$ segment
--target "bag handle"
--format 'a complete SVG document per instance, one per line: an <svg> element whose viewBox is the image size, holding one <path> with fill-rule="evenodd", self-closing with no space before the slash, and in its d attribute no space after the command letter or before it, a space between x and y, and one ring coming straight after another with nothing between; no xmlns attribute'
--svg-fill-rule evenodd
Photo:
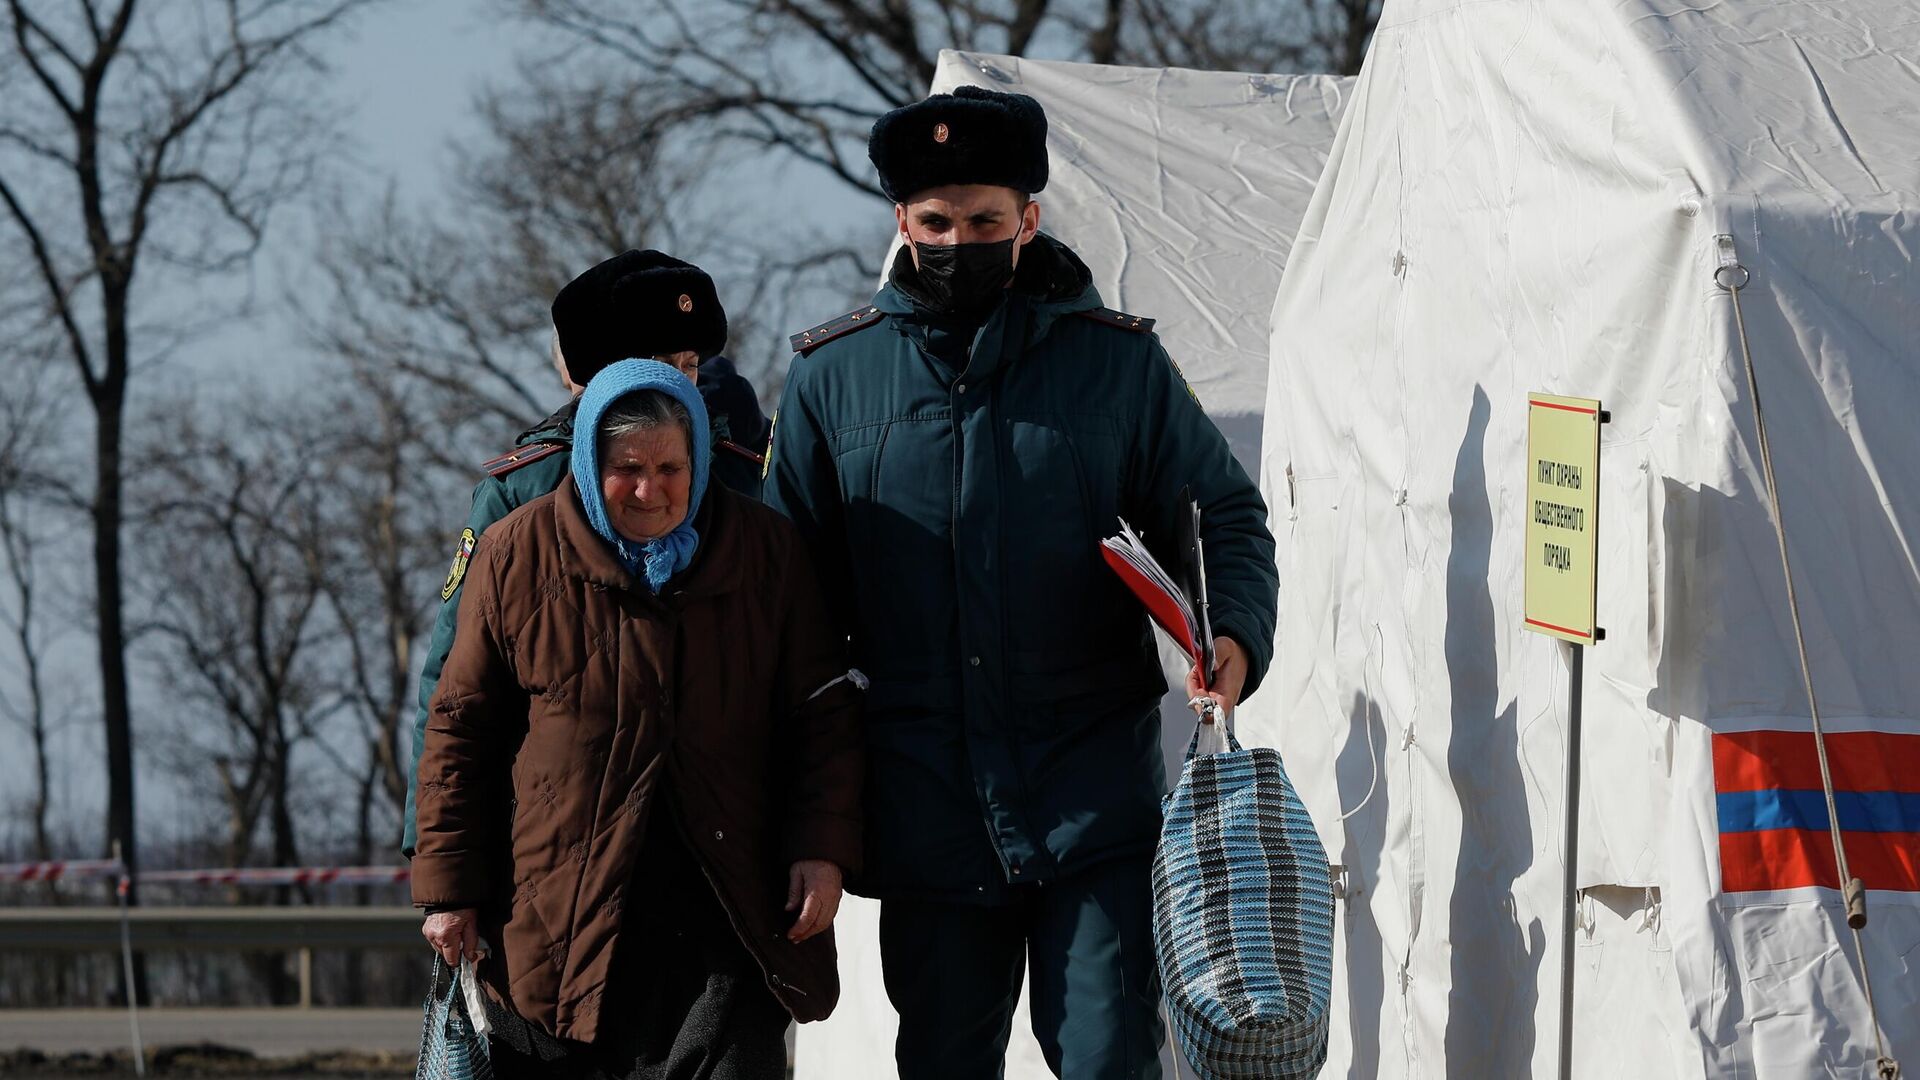
<svg viewBox="0 0 1920 1080"><path fill-rule="evenodd" d="M1189 706L1199 706L1201 710L1185 758L1189 763L1197 757L1225 752L1237 752L1242 749L1232 730L1230 714L1221 709L1218 702L1207 696L1199 696L1189 702Z"/></svg>
<svg viewBox="0 0 1920 1080"><path fill-rule="evenodd" d="M450 979L449 994L459 994L469 1023L477 1036L485 1037L490 1033L491 1025L487 1016L483 994L479 987L475 961L462 955L457 969L449 966L436 948L433 958L428 997L429 1001L437 1002L441 999L438 987L442 972L448 972ZM490 954L489 945L483 939L478 942L483 960Z"/></svg>
<svg viewBox="0 0 1920 1080"><path fill-rule="evenodd" d="M484 1038L490 1034L491 1026L486 1012L484 1000L475 968L475 961L462 955L456 980L463 995L468 1020L477 1036ZM482 938L478 943L482 959L490 955L490 948Z"/></svg>

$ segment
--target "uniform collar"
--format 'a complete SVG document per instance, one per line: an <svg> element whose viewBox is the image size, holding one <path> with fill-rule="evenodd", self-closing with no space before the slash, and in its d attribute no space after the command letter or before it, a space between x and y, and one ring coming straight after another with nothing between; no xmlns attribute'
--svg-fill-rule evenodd
<svg viewBox="0 0 1920 1080"><path fill-rule="evenodd" d="M516 440L516 446L538 443L571 443L575 418L580 399L576 396L543 420L522 432Z"/></svg>

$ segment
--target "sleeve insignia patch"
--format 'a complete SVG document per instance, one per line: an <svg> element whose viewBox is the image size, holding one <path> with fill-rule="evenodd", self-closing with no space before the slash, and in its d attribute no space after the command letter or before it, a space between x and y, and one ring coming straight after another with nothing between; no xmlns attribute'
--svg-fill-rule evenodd
<svg viewBox="0 0 1920 1080"><path fill-rule="evenodd" d="M1201 405L1200 400L1188 381L1178 363L1169 357L1169 362L1181 384L1196 405Z"/></svg>
<svg viewBox="0 0 1920 1080"><path fill-rule="evenodd" d="M462 531L458 547L441 592L441 598L443 603L449 600L459 588L469 565L477 540L475 532L470 527Z"/></svg>

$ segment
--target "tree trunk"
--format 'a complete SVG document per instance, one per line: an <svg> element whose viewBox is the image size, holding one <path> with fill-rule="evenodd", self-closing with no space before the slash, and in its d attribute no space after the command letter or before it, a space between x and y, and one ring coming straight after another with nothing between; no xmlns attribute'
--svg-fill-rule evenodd
<svg viewBox="0 0 1920 1080"><path fill-rule="evenodd" d="M1339 74L1350 76L1358 75L1365 59L1367 49L1377 18L1371 11L1371 0L1345 0L1346 23L1342 54L1339 67Z"/></svg>
<svg viewBox="0 0 1920 1080"><path fill-rule="evenodd" d="M108 784L107 851L117 843L129 875L127 904L138 905L135 783L127 670L121 549L123 515L123 424L129 355L127 328L127 278L103 267L103 310L105 326L106 369L93 391L96 420L96 473L93 503L95 593L98 622L102 720L104 725ZM149 1003L143 954L133 957L133 987L121 986L124 1001L129 991L140 1004Z"/></svg>
<svg viewBox="0 0 1920 1080"><path fill-rule="evenodd" d="M43 862L54 860L53 847L48 826L51 797L51 774L48 745L47 706L39 648L33 633L37 595L36 582L28 562L32 557L32 542L23 531L16 537L10 520L0 519L0 537L6 540L2 554L16 561L13 571L13 584L20 598L20 615L16 639L22 662L28 699L26 720L33 753L35 785L30 807L34 859ZM61 895L52 880L44 882L47 903L57 905ZM0 505L0 516L10 513L4 505Z"/></svg>
<svg viewBox="0 0 1920 1080"><path fill-rule="evenodd" d="M380 787L381 765L375 756L370 762L361 780L358 798L354 861L361 866L372 865L374 844L372 825L372 810ZM368 1004L367 991L366 951L354 950L348 953L345 977L345 1004L359 1007ZM369 906L373 892L367 885L354 887L354 901L357 906Z"/></svg>
<svg viewBox="0 0 1920 1080"><path fill-rule="evenodd" d="M273 865L280 867L299 866L296 832L290 808L290 747L284 735L276 734L271 765L272 774L270 794L272 811L273 849ZM282 903L290 902L283 898Z"/></svg>
<svg viewBox="0 0 1920 1080"><path fill-rule="evenodd" d="M296 834L290 808L290 747L282 731L276 731L273 750L271 800L273 855L272 866L290 867L299 865ZM275 1004L295 1004L296 985L284 967L287 956L282 956L270 989ZM294 903L295 887L290 885L276 887L276 904L289 907ZM299 891L303 899L310 903L311 897L303 886ZM276 718L271 722L277 725L284 723Z"/></svg>
<svg viewBox="0 0 1920 1080"><path fill-rule="evenodd" d="M51 784L44 695L38 668L38 657L29 654L28 672L36 778L36 785L32 808L36 860L44 862L53 860L52 845L47 823L50 810ZM46 903L58 907L63 900L54 882L50 880L44 883Z"/></svg>

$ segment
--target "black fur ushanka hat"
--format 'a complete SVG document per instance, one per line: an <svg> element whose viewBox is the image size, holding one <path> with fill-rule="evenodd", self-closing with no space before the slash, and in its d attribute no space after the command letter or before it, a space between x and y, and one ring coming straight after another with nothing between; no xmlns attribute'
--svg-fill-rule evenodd
<svg viewBox="0 0 1920 1080"><path fill-rule="evenodd" d="M869 140L869 157L877 169L883 193L897 204L928 188L954 184L991 184L1031 194L1041 191L1049 178L1044 108L1032 97L961 85L950 94L940 94L884 114L874 125Z"/></svg>
<svg viewBox="0 0 1920 1080"><path fill-rule="evenodd" d="M622 359L658 357L689 350L706 359L724 350L729 326L711 277L697 267L654 250L630 250L594 266L561 289L550 308L570 380L583 386L601 369Z"/></svg>

